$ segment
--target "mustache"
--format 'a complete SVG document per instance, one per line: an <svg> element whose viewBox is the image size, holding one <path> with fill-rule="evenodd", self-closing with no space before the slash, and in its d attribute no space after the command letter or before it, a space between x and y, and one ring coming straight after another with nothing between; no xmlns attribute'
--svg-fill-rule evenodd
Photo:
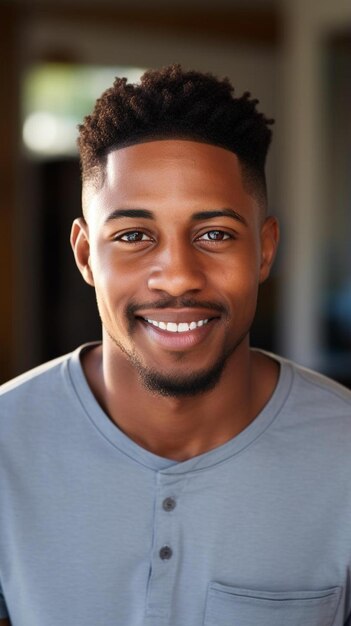
<svg viewBox="0 0 351 626"><path fill-rule="evenodd" d="M217 302L207 301L198 301L194 299L186 298L169 298L165 299L152 302L141 303L131 302L126 306L126 314L129 319L133 319L136 312L140 313L144 310L153 309L160 309L170 308L174 309L181 308L211 309L222 314L227 314L227 309L221 304Z"/></svg>

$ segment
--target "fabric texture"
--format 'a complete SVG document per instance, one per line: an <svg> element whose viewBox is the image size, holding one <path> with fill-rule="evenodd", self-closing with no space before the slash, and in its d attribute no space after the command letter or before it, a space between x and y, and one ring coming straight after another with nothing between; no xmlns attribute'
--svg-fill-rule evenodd
<svg viewBox="0 0 351 626"><path fill-rule="evenodd" d="M322 376L273 355L280 364L280 379L271 399L254 421L237 436L217 449L180 463L151 454L124 435L100 408L87 383L79 360L83 347L3 385L0 395L0 618L9 617L13 626L180 626L344 626L351 624L351 392Z"/></svg>

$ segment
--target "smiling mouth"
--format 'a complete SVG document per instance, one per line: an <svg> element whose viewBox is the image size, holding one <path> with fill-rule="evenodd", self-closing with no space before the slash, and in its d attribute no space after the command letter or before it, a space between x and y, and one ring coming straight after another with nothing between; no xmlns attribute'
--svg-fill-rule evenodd
<svg viewBox="0 0 351 626"><path fill-rule="evenodd" d="M148 312L145 316L137 316L137 318L146 332L149 339L160 347L169 350L182 351L190 349L196 346L204 340L211 332L213 325L219 321L220 317L216 316L201 317L199 313L184 313L166 311L162 316L158 313L158 319L154 319L152 314Z"/></svg>
<svg viewBox="0 0 351 626"><path fill-rule="evenodd" d="M173 333L183 333L187 332L192 331L205 325L209 322L209 319L202 319L197 321L185 322L178 323L170 321L171 322L159 321L151 319L143 318L145 322L162 330Z"/></svg>

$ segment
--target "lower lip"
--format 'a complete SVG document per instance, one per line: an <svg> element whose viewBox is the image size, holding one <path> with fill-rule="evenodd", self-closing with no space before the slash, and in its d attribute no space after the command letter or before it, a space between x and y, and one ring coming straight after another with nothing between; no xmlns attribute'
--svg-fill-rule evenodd
<svg viewBox="0 0 351 626"><path fill-rule="evenodd" d="M163 330L142 320L139 320L142 326L146 331L151 339L161 346L168 349L181 350L192 348L198 344L211 333L214 326L218 320L217 318L211 320L204 325L193 330L179 333L180 332L171 332Z"/></svg>

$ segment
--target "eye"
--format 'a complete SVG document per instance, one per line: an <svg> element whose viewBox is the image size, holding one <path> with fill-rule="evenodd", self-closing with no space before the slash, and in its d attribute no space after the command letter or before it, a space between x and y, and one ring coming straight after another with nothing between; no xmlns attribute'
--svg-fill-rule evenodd
<svg viewBox="0 0 351 626"><path fill-rule="evenodd" d="M151 237L149 236L145 233L141 231L130 231L116 237L115 238L116 241L121 241L127 243L137 243L147 241L151 241Z"/></svg>
<svg viewBox="0 0 351 626"><path fill-rule="evenodd" d="M232 236L224 231L218 230L211 230L198 237L198 240L215 242L220 241L218 242L224 241L230 239L232 239Z"/></svg>

